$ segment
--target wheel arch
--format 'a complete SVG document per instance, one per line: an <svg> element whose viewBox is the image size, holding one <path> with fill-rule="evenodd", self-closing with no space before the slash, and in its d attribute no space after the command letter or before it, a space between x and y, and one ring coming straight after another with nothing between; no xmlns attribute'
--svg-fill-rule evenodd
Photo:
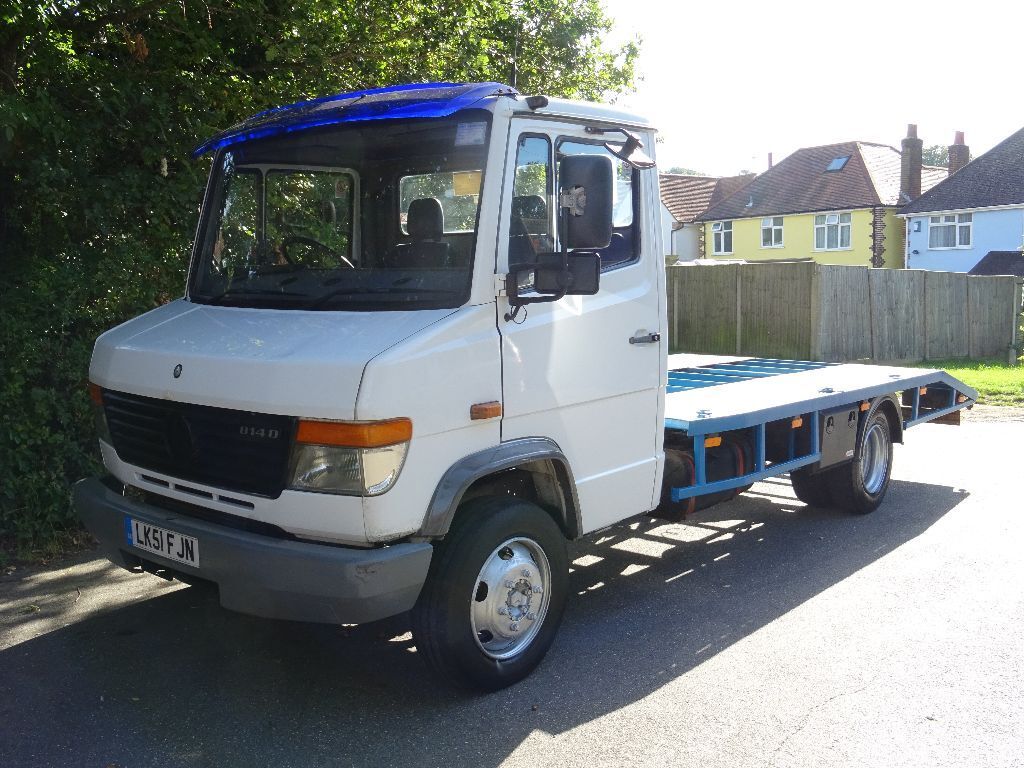
<svg viewBox="0 0 1024 768"><path fill-rule="evenodd" d="M529 474L536 492L531 497L553 516L568 539L578 538L582 531L581 515L574 477L568 460L557 444L548 438L535 437L518 439L468 455L451 466L442 477L434 492L418 536L433 539L441 538L446 535L462 501L492 483L501 485L500 477L510 470L520 470Z"/></svg>
<svg viewBox="0 0 1024 768"><path fill-rule="evenodd" d="M872 403L871 407L861 422L858 433L858 442L863 432L865 426L873 415L877 412L882 412L888 420L891 438L893 443L903 443L903 436L904 430L902 416L902 407L894 392L877 398Z"/></svg>

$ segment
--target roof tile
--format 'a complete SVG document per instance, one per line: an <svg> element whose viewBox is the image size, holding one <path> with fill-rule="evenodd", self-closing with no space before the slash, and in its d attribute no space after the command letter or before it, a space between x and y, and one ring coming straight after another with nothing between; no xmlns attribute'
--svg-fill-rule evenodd
<svg viewBox="0 0 1024 768"><path fill-rule="evenodd" d="M900 213L921 213L1024 204L1024 127L989 151L970 162L946 180L902 209Z"/></svg>
<svg viewBox="0 0 1024 768"><path fill-rule="evenodd" d="M835 210L898 205L900 188L901 153L891 146L866 142L843 142L835 144L800 149L755 179L741 191L710 207L699 219L704 220L741 218ZM944 169L927 166L922 171L922 187L929 188L935 185L945 173ZM849 158L839 171L825 171L833 161L845 157Z"/></svg>
<svg viewBox="0 0 1024 768"><path fill-rule="evenodd" d="M750 174L720 178L666 173L660 175L661 200L678 223L691 223L710 206L727 197L753 180L756 175Z"/></svg>
<svg viewBox="0 0 1024 768"><path fill-rule="evenodd" d="M969 271L969 275L1015 275L1024 277L1024 251L990 251Z"/></svg>

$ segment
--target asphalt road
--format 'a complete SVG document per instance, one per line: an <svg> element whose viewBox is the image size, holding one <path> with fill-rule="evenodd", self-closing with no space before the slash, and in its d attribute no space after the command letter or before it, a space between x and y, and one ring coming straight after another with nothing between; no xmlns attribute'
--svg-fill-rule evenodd
<svg viewBox="0 0 1024 768"><path fill-rule="evenodd" d="M887 504L866 518L803 507L784 480L762 483L734 502L699 513L682 526L649 521L617 528L580 548L571 581L574 592L559 638L542 667L528 681L488 697L456 693L436 684L421 665L402 620L350 629L264 621L223 611L210 591L165 584L153 576L132 576L88 555L60 570L16 572L0 582L0 764L7 766L417 766L812 766L1020 766L1024 760L1024 507L1019 482L1024 470L1024 423L983 422L957 428L927 425L913 429L899 448Z"/></svg>

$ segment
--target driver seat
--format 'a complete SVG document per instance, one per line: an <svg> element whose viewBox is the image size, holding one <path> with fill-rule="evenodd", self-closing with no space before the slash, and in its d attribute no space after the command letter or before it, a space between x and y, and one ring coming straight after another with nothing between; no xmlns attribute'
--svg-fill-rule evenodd
<svg viewBox="0 0 1024 768"><path fill-rule="evenodd" d="M422 198L411 201L407 216L407 228L412 242L398 244L390 255L388 261L388 266L396 268L445 268L450 266L451 259L449 244L443 241L444 222L442 206L436 198Z"/></svg>

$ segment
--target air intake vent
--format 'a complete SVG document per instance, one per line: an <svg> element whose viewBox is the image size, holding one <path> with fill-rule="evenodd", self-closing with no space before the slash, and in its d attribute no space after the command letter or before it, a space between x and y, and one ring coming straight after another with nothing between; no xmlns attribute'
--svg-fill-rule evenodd
<svg viewBox="0 0 1024 768"><path fill-rule="evenodd" d="M103 400L114 448L121 460L140 467L182 479L226 489L273 498L277 498L285 487L289 454L296 423L295 418L168 401L104 390Z"/></svg>

